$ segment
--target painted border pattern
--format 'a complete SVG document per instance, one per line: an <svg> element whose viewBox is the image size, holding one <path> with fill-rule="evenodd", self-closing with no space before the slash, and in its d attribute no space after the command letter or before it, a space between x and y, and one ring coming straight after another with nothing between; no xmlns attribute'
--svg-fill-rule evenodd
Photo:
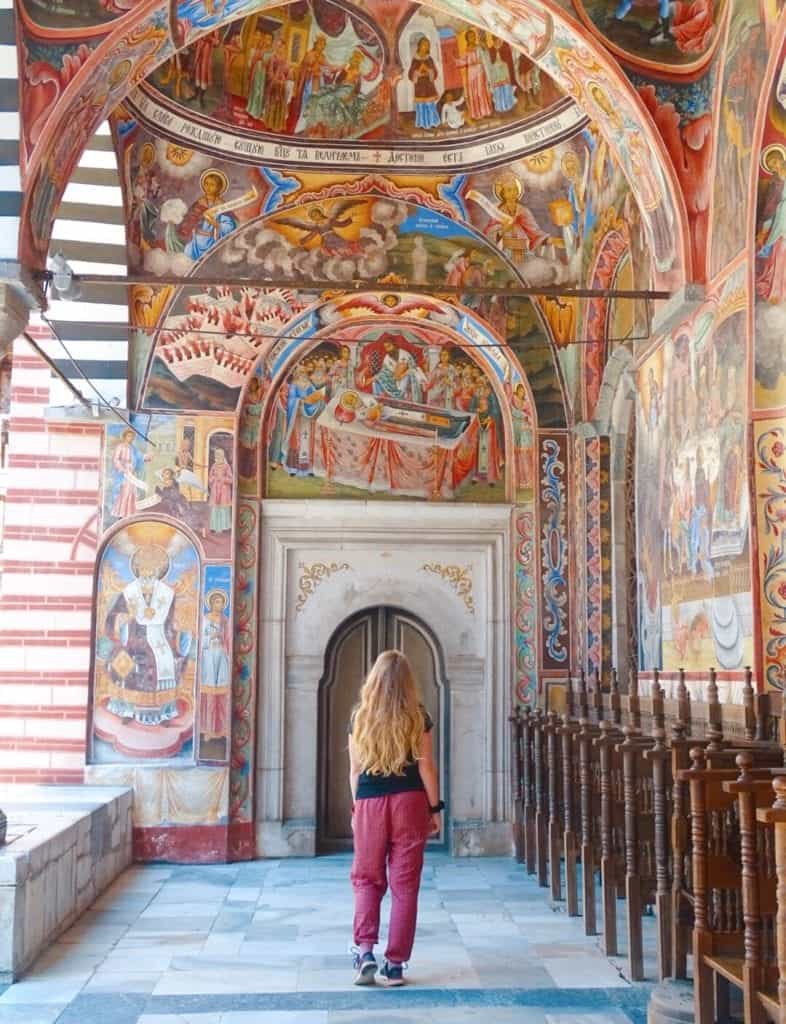
<svg viewBox="0 0 786 1024"><path fill-rule="evenodd" d="M542 608L541 655L544 668L568 668L570 645L568 606L568 563L567 506L565 436L540 436L541 486L540 491Z"/></svg>
<svg viewBox="0 0 786 1024"><path fill-rule="evenodd" d="M231 823L253 821L253 754L257 660L257 638L258 620L257 611L259 520L258 504L242 500L238 503L237 522L237 547L235 585L234 654L232 689L232 727L230 773L230 798L229 817Z"/></svg>
<svg viewBox="0 0 786 1024"><path fill-rule="evenodd" d="M536 590L534 572L534 546L535 542L534 509L530 506L514 508L515 579L514 608L515 636L515 702L534 705L537 695L536 622Z"/></svg>
<svg viewBox="0 0 786 1024"><path fill-rule="evenodd" d="M786 428L782 427L783 419L777 419L778 426L772 426L772 420L759 425L759 432L756 439L756 457L755 470L760 560L759 577L761 608L761 630L764 678L770 687L784 689L786 670L786 535L783 530L786 519Z"/></svg>

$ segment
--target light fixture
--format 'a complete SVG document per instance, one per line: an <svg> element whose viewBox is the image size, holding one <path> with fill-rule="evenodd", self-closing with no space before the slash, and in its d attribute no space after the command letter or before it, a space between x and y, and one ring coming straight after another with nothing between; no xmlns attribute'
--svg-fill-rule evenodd
<svg viewBox="0 0 786 1024"><path fill-rule="evenodd" d="M50 280L53 288L56 292L59 299L66 301L74 301L79 299L81 295L81 289L78 279L62 253L58 251L48 259L48 269L51 275Z"/></svg>

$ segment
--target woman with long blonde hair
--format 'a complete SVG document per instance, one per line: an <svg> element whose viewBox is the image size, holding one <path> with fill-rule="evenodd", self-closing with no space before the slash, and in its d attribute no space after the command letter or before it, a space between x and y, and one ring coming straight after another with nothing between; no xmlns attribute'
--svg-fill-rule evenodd
<svg viewBox="0 0 786 1024"><path fill-rule="evenodd" d="M403 963L409 959L415 936L418 896L426 839L440 831L442 803L439 799L438 775L433 755L432 730L433 724L420 699L419 690L407 657L397 649L381 652L361 688L360 699L352 715L349 734L350 780L353 801L352 822L355 855L350 873L355 896L354 939L357 950L354 961L356 985L374 984L378 965L373 951L378 939L381 903L389 881L392 901L388 940L380 975L389 986L403 985Z"/></svg>

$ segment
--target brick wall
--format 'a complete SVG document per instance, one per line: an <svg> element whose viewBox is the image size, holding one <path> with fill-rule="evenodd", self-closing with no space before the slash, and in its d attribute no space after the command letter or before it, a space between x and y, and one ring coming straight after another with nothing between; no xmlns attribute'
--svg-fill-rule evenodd
<svg viewBox="0 0 786 1024"><path fill-rule="evenodd" d="M45 421L44 414L50 395L50 370L24 340L15 343L12 371L6 505L0 583L0 782L82 782L85 752L92 595L99 499L99 466L102 431L98 425ZM43 341L49 336L41 330L38 337Z"/></svg>

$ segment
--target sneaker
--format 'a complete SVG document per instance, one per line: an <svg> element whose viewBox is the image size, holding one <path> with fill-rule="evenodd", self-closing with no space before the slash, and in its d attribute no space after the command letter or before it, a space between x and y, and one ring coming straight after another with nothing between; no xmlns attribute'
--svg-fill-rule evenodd
<svg viewBox="0 0 786 1024"><path fill-rule="evenodd" d="M383 965L380 971L380 975L385 981L387 987L396 987L404 985L403 968L402 964L392 964L386 960Z"/></svg>
<svg viewBox="0 0 786 1024"><path fill-rule="evenodd" d="M375 977L378 967L377 962L372 952L367 952L362 954L356 953L353 958L353 966L356 972L354 980L354 984L360 986L367 986L375 983Z"/></svg>

